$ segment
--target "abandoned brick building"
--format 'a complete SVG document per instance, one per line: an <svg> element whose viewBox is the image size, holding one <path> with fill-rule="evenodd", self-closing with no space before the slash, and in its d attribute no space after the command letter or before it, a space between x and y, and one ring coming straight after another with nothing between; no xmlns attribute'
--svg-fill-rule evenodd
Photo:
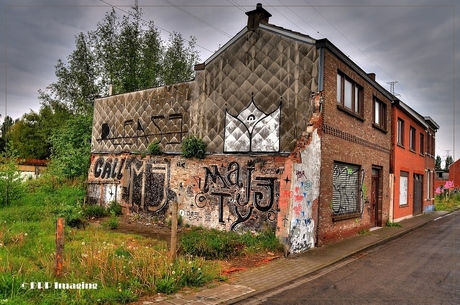
<svg viewBox="0 0 460 305"><path fill-rule="evenodd" d="M167 216L172 202L177 201L184 222L193 225L236 231L260 231L268 227L275 231L291 252L300 252L315 246L338 240L383 224L389 219L390 199L389 177L392 148L391 123L391 104L396 98L377 83L374 75L366 73L326 39L316 40L309 36L269 24L270 14L258 3L256 9L248 12L248 23L239 33L203 63L195 66L195 79L188 82L96 99L94 110L91 165L88 178L88 202L105 205L114 200L123 205L127 213L141 211ZM188 136L197 136L207 144L205 159L186 159L181 154L181 142ZM163 155L146 155L147 146L159 139Z"/></svg>

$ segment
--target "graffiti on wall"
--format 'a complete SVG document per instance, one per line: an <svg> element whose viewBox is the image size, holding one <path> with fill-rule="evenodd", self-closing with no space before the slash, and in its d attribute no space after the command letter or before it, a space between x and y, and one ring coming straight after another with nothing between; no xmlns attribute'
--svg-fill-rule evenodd
<svg viewBox="0 0 460 305"><path fill-rule="evenodd" d="M313 177L311 175L307 175L304 169L300 165L295 172L295 176L293 181L292 206L292 213L290 229L291 229L290 250L293 253L301 252L314 246L314 234L315 222L312 213L314 200L318 197L315 196Z"/></svg>
<svg viewBox="0 0 460 305"><path fill-rule="evenodd" d="M332 209L334 215L340 215L350 213L362 213L363 207L362 193L364 178L364 170L358 166L335 163L333 173L333 196Z"/></svg>
<svg viewBox="0 0 460 305"><path fill-rule="evenodd" d="M142 160L135 157L114 158L102 156L95 160L93 168L93 176L101 181L108 180L116 180L120 181L121 195L123 201L129 204L132 211L137 211L152 212L156 214L164 214L168 206L168 202L172 200L176 197L174 192L169 189L169 163L167 160L145 159Z"/></svg>
<svg viewBox="0 0 460 305"><path fill-rule="evenodd" d="M195 206L210 214L210 209L217 209L218 213L218 222L224 225L229 224L229 229L234 231L239 229L246 230L256 230L261 229L266 225L275 226L278 209L279 189L279 183L278 176L272 175L268 176L258 172L261 170L256 169L256 162L250 161L243 165L238 162L234 161L224 166L212 165L208 167L204 167L205 172L204 179L198 179L198 184L200 191L195 197ZM269 172L276 172L282 174L283 168L269 170Z"/></svg>
<svg viewBox="0 0 460 305"><path fill-rule="evenodd" d="M279 128L280 122L281 104L276 110L269 114L264 113L256 106L252 97L249 105L236 116L232 115L226 111L224 149L225 152L279 152Z"/></svg>
<svg viewBox="0 0 460 305"><path fill-rule="evenodd" d="M302 163L295 164L293 171L293 175L291 185L291 208L289 242L290 248L290 252L294 253L298 253L313 247L315 243L315 221L313 215L313 205L317 204L317 200L319 196L320 172L321 150L320 138L316 130L311 134L312 140L305 150L301 152L301 157Z"/></svg>
<svg viewBox="0 0 460 305"><path fill-rule="evenodd" d="M172 113L167 115L151 115L150 120L142 121L141 118L124 120L122 124L112 126L106 122L101 125L100 136L97 140L100 141L109 141L114 145L126 145L130 146L141 141L148 145L150 141L155 138L161 141L165 140L167 144L181 144L183 137L188 131L184 126L182 113Z"/></svg>

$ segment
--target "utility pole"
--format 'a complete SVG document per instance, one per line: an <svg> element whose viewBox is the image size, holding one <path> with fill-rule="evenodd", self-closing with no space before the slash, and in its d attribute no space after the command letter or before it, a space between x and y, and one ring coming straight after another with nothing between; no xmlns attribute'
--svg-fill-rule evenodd
<svg viewBox="0 0 460 305"><path fill-rule="evenodd" d="M390 85L390 93L394 95L395 95L394 85L398 83L398 81L390 81L392 82L388 82L386 83ZM397 95L399 95L398 93Z"/></svg>

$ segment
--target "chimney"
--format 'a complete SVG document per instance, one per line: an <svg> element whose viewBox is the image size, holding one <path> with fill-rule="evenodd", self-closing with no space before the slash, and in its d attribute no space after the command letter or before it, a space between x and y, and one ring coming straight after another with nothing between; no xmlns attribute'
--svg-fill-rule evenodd
<svg viewBox="0 0 460 305"><path fill-rule="evenodd" d="M376 77L376 74L374 73L367 73L368 76L371 80L375 81Z"/></svg>
<svg viewBox="0 0 460 305"><path fill-rule="evenodd" d="M247 23L248 30L253 30L257 28L258 28L260 23L267 24L268 24L269 19L272 15L267 11L263 8L261 3L257 3L256 8L256 9L245 13L248 17L248 25Z"/></svg>

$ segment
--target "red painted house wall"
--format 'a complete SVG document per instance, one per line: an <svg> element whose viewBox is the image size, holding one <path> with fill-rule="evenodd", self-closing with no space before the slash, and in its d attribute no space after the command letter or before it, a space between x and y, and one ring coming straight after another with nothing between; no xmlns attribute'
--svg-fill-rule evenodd
<svg viewBox="0 0 460 305"><path fill-rule="evenodd" d="M404 109L397 105L393 105L392 110L393 149L392 168L394 175L393 216L393 220L396 221L423 213L429 205L432 205L433 187L428 185L428 179L434 180L434 172L430 169L434 168L434 160L430 154L427 154L427 142L431 141L430 145L434 145L434 140L427 136L427 126L420 122L421 118L415 118ZM403 136L402 143L398 143L398 121L400 118L403 122ZM417 196L414 192L415 185L417 178L422 180L421 189L421 198ZM410 148L410 131L411 127L415 129L415 147ZM407 195L405 195L404 186L400 184L407 178ZM414 201L418 199L418 205L414 206ZM420 139L423 134L423 141Z"/></svg>
<svg viewBox="0 0 460 305"><path fill-rule="evenodd" d="M455 188L460 189L460 159L457 160L457 161L450 165L449 170L449 181L453 181L454 185Z"/></svg>

